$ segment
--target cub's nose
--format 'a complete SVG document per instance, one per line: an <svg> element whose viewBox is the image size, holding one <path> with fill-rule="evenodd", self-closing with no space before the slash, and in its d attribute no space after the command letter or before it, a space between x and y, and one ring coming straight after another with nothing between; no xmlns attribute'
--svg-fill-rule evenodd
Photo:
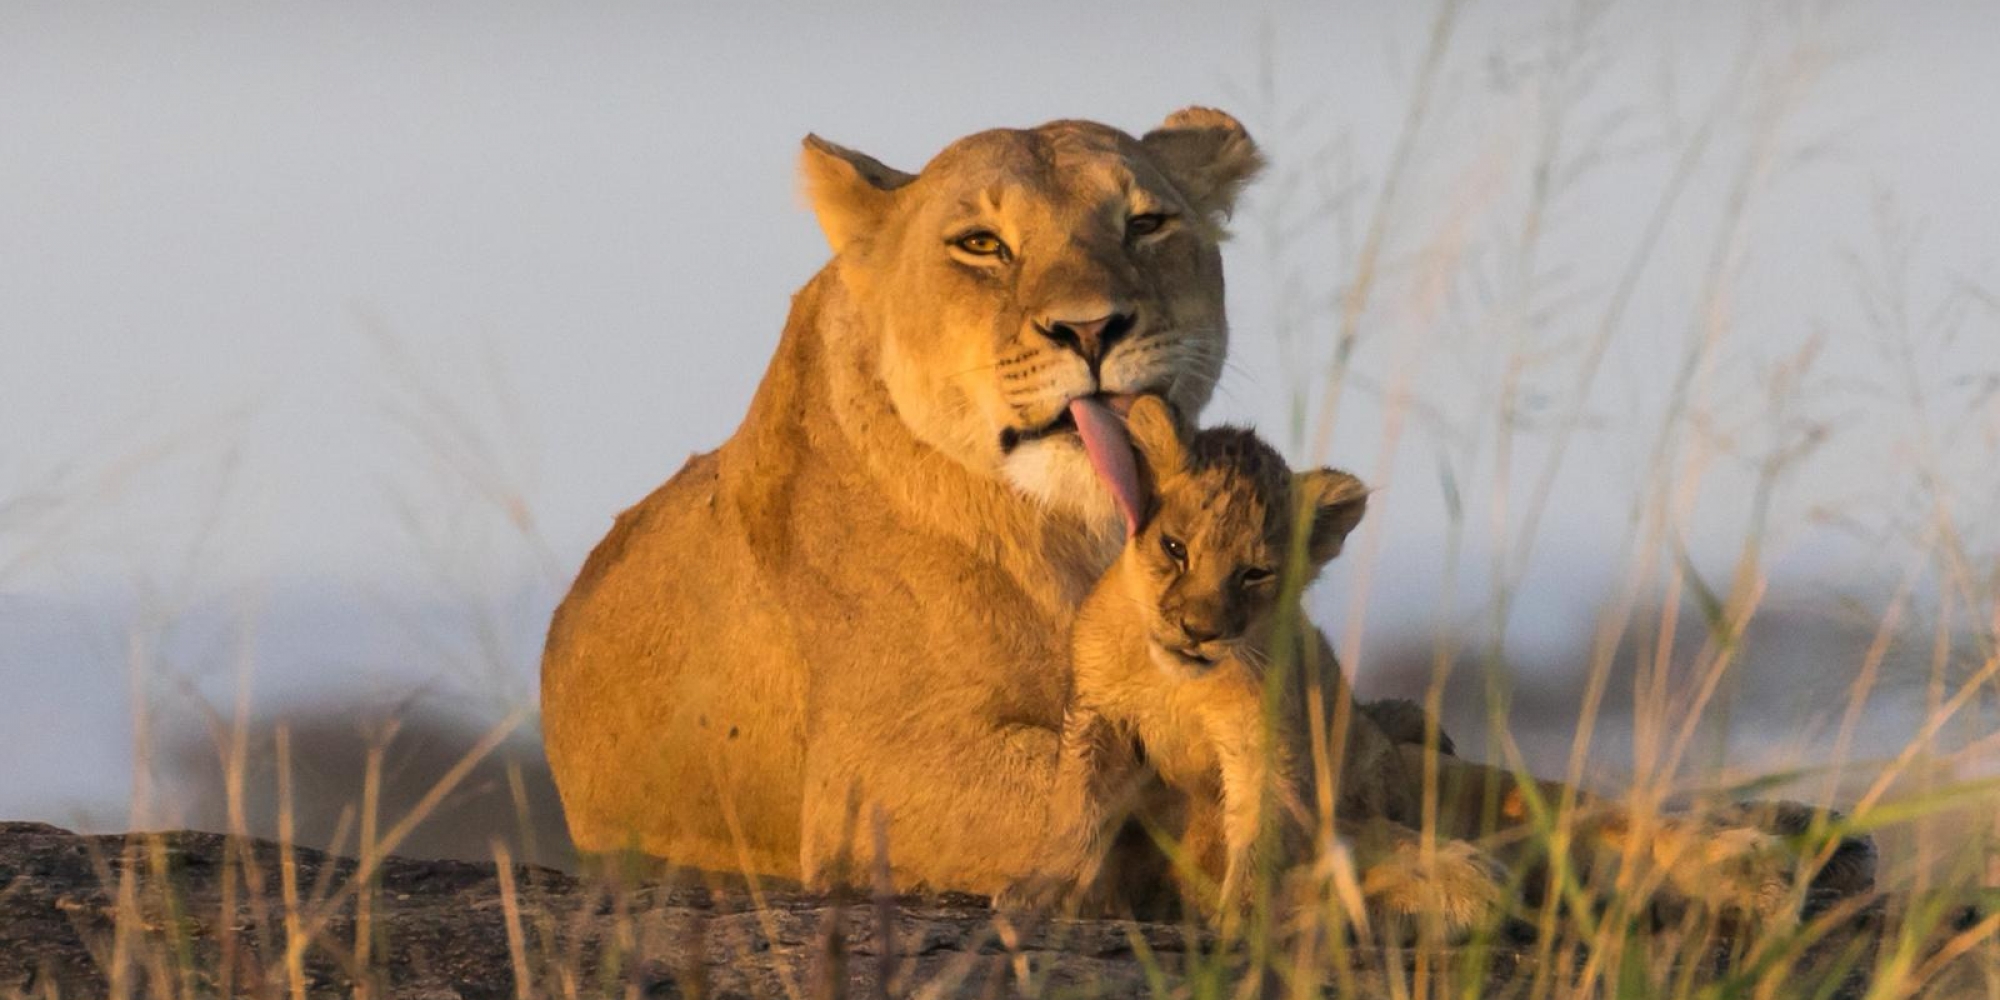
<svg viewBox="0 0 2000 1000"><path fill-rule="evenodd" d="M1129 335L1136 325L1136 315L1129 311L1113 311L1090 319L1068 319L1046 318L1036 324L1043 336L1078 354L1095 367L1118 341Z"/></svg>
<svg viewBox="0 0 2000 1000"><path fill-rule="evenodd" d="M1222 631L1220 624L1211 620L1183 616L1179 625L1183 634L1193 644L1200 645L1220 638Z"/></svg>

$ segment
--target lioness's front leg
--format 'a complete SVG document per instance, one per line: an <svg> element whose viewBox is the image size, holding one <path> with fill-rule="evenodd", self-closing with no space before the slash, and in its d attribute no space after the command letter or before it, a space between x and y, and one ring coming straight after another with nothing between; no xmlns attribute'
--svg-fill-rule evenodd
<svg viewBox="0 0 2000 1000"><path fill-rule="evenodd" d="M817 890L868 883L878 850L872 833L878 809L887 833L886 853L892 883L899 892L948 889L994 895L1043 870L1049 856L1051 797L1057 774L1059 736L1053 730L1027 725L992 725L958 730L939 728L871 734L868 743L838 725L821 731L806 750L800 865L806 887Z"/></svg>
<svg viewBox="0 0 2000 1000"><path fill-rule="evenodd" d="M1043 851L1033 872L1015 881L995 901L1002 909L1040 909L1059 905L1073 911L1096 909L1105 901L1104 870L1117 830L1136 809L1142 771L1130 750L1130 740L1093 708L1073 703L1066 712L1055 774L1046 804L1047 820Z"/></svg>

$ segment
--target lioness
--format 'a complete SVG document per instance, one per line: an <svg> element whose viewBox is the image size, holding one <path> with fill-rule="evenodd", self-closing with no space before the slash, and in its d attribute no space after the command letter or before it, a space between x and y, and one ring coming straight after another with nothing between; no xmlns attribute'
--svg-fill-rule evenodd
<svg viewBox="0 0 2000 1000"><path fill-rule="evenodd" d="M1325 641L1293 603L1290 622L1279 622L1280 586L1296 526L1303 526L1303 576L1312 577L1337 555L1366 510L1367 489L1349 473L1326 468L1293 474L1279 454L1250 431L1227 427L1202 430L1184 441L1164 403L1143 397L1128 412L1130 440L1145 463L1150 494L1133 515L1134 530L1122 554L1083 603L1074 628L1071 701L1065 723L1050 870L1023 891L1042 899L1066 883L1079 903L1093 898L1099 865L1134 787L1133 745L1169 787L1181 794L1179 849L1204 878L1192 879L1187 896L1212 915L1231 916L1248 898L1259 844L1281 844L1280 865L1301 860L1313 829L1312 704L1319 720L1346 730L1338 828L1356 847L1375 908L1399 922L1423 912L1440 915L1452 933L1461 935L1503 911L1506 881L1503 867L1463 841L1449 846L1425 872L1416 872L1417 782L1405 773L1402 750L1368 709L1357 707ZM1087 444L1118 436L1108 411L1094 406L1081 414ZM1267 712L1266 668L1277 657L1286 671L1273 712ZM1380 713L1404 720L1415 706L1387 702ZM1411 742L1423 740L1420 717L1409 734ZM1267 797L1282 808L1267 817Z"/></svg>
<svg viewBox="0 0 2000 1000"><path fill-rule="evenodd" d="M914 176L813 136L805 141L800 173L834 258L800 293L746 420L720 449L695 456L666 484L622 516L589 558L552 622L541 671L545 743L576 845L589 853L633 848L680 865L828 884L840 878L842 858L871 853L869 816L883 811L897 886L994 892L1035 867L1042 844L1067 678L1067 638L1074 611L1121 541L1116 506L1089 466L1069 410L1080 399L1152 394L1196 414L1210 397L1227 345L1219 239L1223 220L1262 160L1244 128L1223 112L1190 107L1141 137L1080 120L980 133L953 143Z"/></svg>
<svg viewBox="0 0 2000 1000"><path fill-rule="evenodd" d="M795 297L786 327L744 422L718 450L693 456L664 486L623 514L586 562L551 624L541 672L544 740L575 844L586 853L638 850L679 867L749 873L827 887L846 877L846 860L870 852L869 818L884 815L895 887L998 892L1043 868L1066 690L1069 629L1079 602L1115 556L1137 503L1129 453L1087 455L1075 421L1092 403L1158 395L1183 414L1198 414L1212 393L1226 347L1220 227L1262 159L1243 127L1222 112L1190 107L1139 138L1087 121L983 132L953 143L914 176L813 136L805 141L800 173L834 258ZM1370 783L1381 795L1411 796L1410 770L1385 759Z"/></svg>

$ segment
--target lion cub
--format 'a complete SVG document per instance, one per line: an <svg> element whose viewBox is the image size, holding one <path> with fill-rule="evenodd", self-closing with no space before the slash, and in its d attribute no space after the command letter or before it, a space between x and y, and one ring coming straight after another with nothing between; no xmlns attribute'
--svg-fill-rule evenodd
<svg viewBox="0 0 2000 1000"><path fill-rule="evenodd" d="M1294 474L1274 450L1246 429L1203 430L1184 440L1164 403L1146 397L1127 416L1127 431L1150 476L1153 496L1120 557L1082 604L1072 637L1073 678L1054 813L1073 892L1090 897L1109 831L1125 813L1134 744L1181 802L1181 849L1215 888L1191 893L1204 910L1228 918L1244 899L1257 867L1259 843L1275 844L1285 864L1300 860L1310 817L1312 760L1305 736L1313 698L1329 723L1340 713L1348 728L1340 814L1368 820L1343 824L1342 833L1374 843L1362 852L1389 857L1412 843L1410 789L1393 736L1358 712L1319 633L1297 612L1286 627L1290 678L1267 714L1267 676L1280 630L1280 579L1296 525L1304 528L1304 568L1314 574L1335 557L1365 512L1368 491L1355 476L1328 468ZM1454 869L1473 910L1497 903L1499 872L1470 855Z"/></svg>
<svg viewBox="0 0 2000 1000"><path fill-rule="evenodd" d="M1193 884L1193 901L1226 922L1246 900L1262 844L1277 848L1284 869L1306 859L1314 798L1311 708L1336 731L1345 722L1336 809L1367 909L1396 935L1433 920L1454 940L1506 917L1512 909L1507 868L1486 851L1512 847L1516 864L1539 864L1525 832L1520 782L1508 772L1459 760L1417 707L1403 702L1356 705L1325 642L1297 606L1283 607L1278 583L1296 526L1304 528L1303 569L1314 575L1337 555L1366 510L1367 490L1354 476L1328 468L1293 474L1275 451L1245 429L1216 428L1183 437L1165 405L1148 396L1134 403L1124 425L1152 487L1122 553L1084 601L1073 628L1071 689L1051 807L1050 880L1077 902L1095 898L1108 838L1138 798L1136 747L1171 792L1167 807L1149 797L1144 810L1179 835L1183 852L1213 889ZM1624 860L1658 868L1662 903L1697 903L1765 923L1788 923L1795 912L1795 859L1777 834L1745 815L1659 816L1637 846L1625 811L1579 793L1575 871ZM1849 889L1872 882L1872 846L1842 843L1821 885ZM1446 838L1427 843L1418 832L1418 792L1427 754L1439 773L1438 832ZM1488 837L1478 804L1491 794L1515 830L1508 836ZM1267 668L1280 660L1290 666L1281 689L1267 690ZM1544 801L1561 799L1562 787L1538 782Z"/></svg>

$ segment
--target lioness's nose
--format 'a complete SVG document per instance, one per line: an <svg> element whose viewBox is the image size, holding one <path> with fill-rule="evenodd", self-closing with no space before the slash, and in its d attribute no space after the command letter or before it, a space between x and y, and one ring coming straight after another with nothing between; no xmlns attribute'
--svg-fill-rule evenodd
<svg viewBox="0 0 2000 1000"><path fill-rule="evenodd" d="M1113 311L1093 319L1045 319L1036 325L1043 335L1075 352L1094 365L1106 355L1117 341L1129 334L1136 324L1136 317L1130 311Z"/></svg>

